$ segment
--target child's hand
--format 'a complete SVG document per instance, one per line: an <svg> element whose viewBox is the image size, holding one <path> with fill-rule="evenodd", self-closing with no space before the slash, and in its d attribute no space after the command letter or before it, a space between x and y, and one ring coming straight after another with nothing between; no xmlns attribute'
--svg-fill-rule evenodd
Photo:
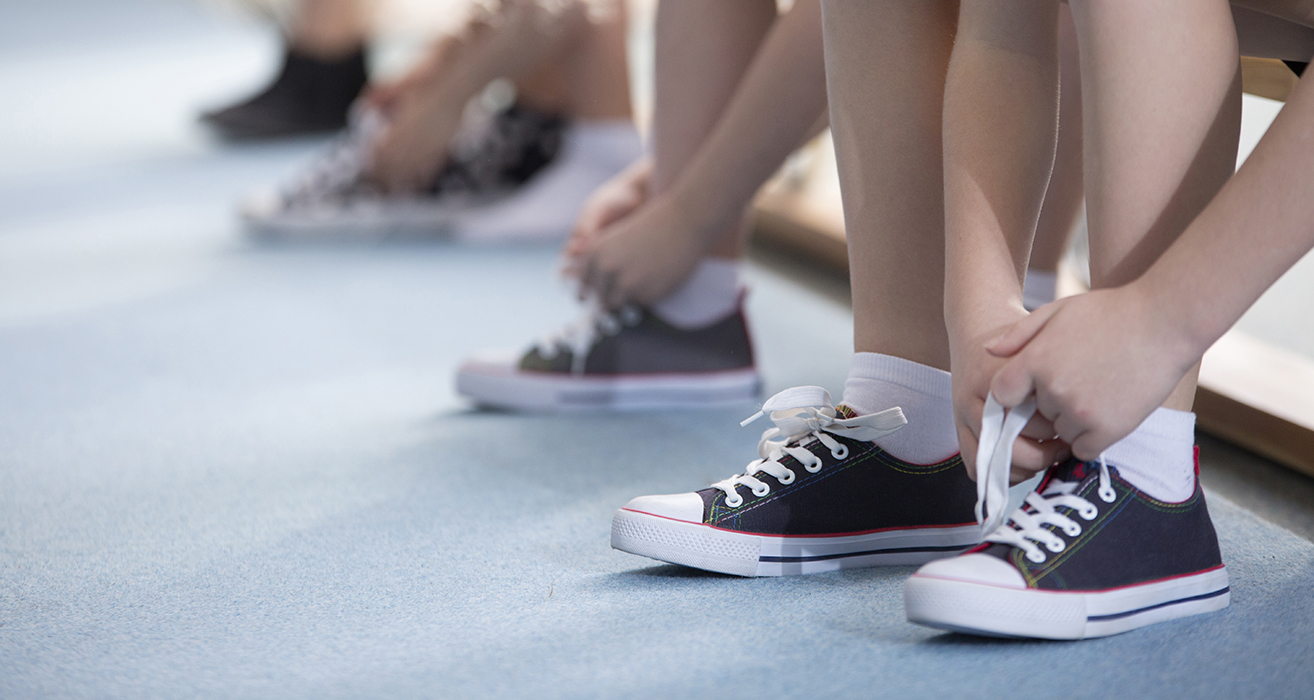
<svg viewBox="0 0 1314 700"><path fill-rule="evenodd" d="M1014 326L1006 322L982 324L989 327L984 330L960 331L951 340L951 363L954 411L962 458L971 477L976 479L976 458L985 400L991 389L991 380L1006 361L985 350L998 337ZM1050 422L1038 413L1028 424L1014 445L1010 483L1020 483L1067 456L1067 445L1053 438L1056 432ZM1026 319L1025 312L1019 309L1010 309L1007 316L1016 319Z"/></svg>
<svg viewBox="0 0 1314 700"><path fill-rule="evenodd" d="M1079 459L1092 460L1117 441L1131 432L1168 397L1188 370L1200 359L1201 353L1132 285L1062 299L1044 306L1009 329L985 348L994 356L1008 359L989 384L995 397L1004 407L1012 407L1034 393L1039 413L1052 421L1055 431Z"/></svg>
<svg viewBox="0 0 1314 700"><path fill-rule="evenodd" d="M643 157L594 191L583 205L576 224L562 251L567 260L566 273L578 277L578 272L574 263L576 258L591 242L595 241L603 229L632 214L644 204L648 197L652 165L650 159Z"/></svg>
<svg viewBox="0 0 1314 700"><path fill-rule="evenodd" d="M660 300L690 274L707 248L690 213L672 202L670 198L663 197L651 201L633 214L605 228L581 246L571 265L579 280L581 298L593 297L605 308L613 309L628 303L648 305Z"/></svg>

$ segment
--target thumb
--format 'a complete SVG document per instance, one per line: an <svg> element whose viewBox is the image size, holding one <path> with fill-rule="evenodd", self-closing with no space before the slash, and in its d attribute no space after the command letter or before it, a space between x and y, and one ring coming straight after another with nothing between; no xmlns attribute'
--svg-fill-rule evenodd
<svg viewBox="0 0 1314 700"><path fill-rule="evenodd" d="M1052 302L1041 307L1011 326L1008 330L985 346L986 351L997 357L1008 357L1014 355L1023 347L1032 340L1035 336L1053 316L1061 306L1061 302Z"/></svg>

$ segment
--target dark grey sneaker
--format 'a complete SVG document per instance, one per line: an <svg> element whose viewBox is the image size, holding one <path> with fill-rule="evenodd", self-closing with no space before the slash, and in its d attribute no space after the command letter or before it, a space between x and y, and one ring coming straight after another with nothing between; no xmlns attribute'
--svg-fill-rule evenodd
<svg viewBox="0 0 1314 700"><path fill-rule="evenodd" d="M752 399L758 395L760 383L746 321L741 310L704 328L689 330L676 328L644 309L629 307L617 313L591 313L558 334L541 340L526 352L488 353L468 360L457 372L457 391L482 406L523 410L637 409L715 405Z"/></svg>

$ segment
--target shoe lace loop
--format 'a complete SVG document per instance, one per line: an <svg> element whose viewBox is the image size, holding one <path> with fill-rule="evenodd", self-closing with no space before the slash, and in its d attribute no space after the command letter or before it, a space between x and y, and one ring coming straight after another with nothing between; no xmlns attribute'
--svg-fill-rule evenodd
<svg viewBox="0 0 1314 700"><path fill-rule="evenodd" d="M533 349L546 359L553 359L564 350L571 353L571 374L580 374L584 372L586 360L593 346L602 338L617 335L623 328L637 325L642 319L642 312L635 306L626 306L613 312L606 311L598 303L590 302L584 314L562 328L537 340Z"/></svg>
<svg viewBox="0 0 1314 700"><path fill-rule="evenodd" d="M745 426L766 414L776 426L763 432L758 444L759 459L750 462L743 473L711 485L726 494L725 504L733 508L743 504L743 499L736 490L739 485L747 486L755 496L761 497L770 494L770 485L758 478L759 473L770 475L783 485L794 483L797 474L780 462L786 455L791 456L810 473L821 471L823 460L805 447L813 440L828 448L835 459L845 459L849 453L848 446L836 440L835 435L863 441L873 441L897 431L908 423L901 409L897 407L876 413L846 419L839 417L828 391L821 387L805 386L785 390L768 399L759 411L740 423Z"/></svg>
<svg viewBox="0 0 1314 700"><path fill-rule="evenodd" d="M1030 493L1021 507L1005 518L1013 443L1037 409L1033 398L1007 411L991 396L987 397L977 455L977 496L976 515L986 534L986 541L1008 544L1023 550L1030 561L1042 564L1048 556L1040 550L1041 545L1054 554L1066 549L1066 542L1047 526L1055 526L1070 537L1080 536L1081 524L1069 516L1073 513L1087 522L1098 516L1099 508L1094 503L1073 493L1079 483L1051 480L1043 492ZM1103 503L1112 503L1116 498L1105 456L1101 454L1099 461L1099 485L1097 493ZM1067 507L1069 512L1058 512L1058 507Z"/></svg>

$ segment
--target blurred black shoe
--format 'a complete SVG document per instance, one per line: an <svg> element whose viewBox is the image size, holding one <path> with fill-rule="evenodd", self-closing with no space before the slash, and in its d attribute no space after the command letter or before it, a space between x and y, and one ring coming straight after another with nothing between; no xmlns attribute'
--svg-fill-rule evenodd
<svg viewBox="0 0 1314 700"><path fill-rule="evenodd" d="M340 59L324 60L287 50L281 72L270 86L255 96L232 106L204 113L201 117L220 137L231 140L248 140L340 130L346 126L348 110L367 83L364 49L358 49Z"/></svg>

